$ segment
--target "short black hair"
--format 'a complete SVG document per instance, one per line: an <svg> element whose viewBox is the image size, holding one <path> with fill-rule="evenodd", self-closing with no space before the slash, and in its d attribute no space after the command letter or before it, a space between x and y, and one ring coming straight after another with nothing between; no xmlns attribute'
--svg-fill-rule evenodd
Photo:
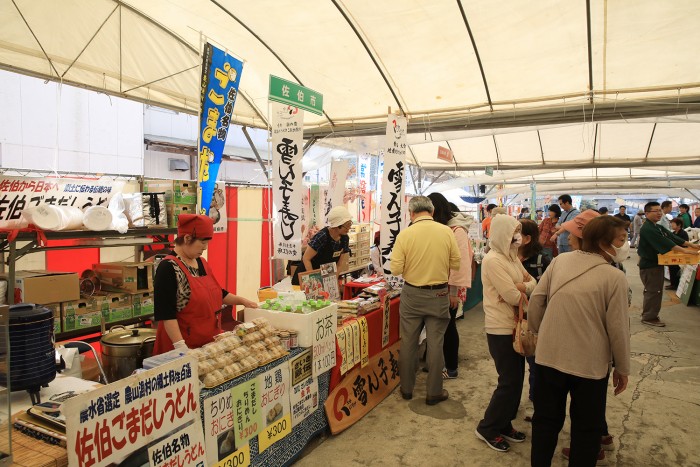
<svg viewBox="0 0 700 467"><path fill-rule="evenodd" d="M608 208L603 206L604 207L599 208L598 212L601 214L604 214L608 212Z"/></svg>
<svg viewBox="0 0 700 467"><path fill-rule="evenodd" d="M626 207L625 205L621 205L620 204L619 209L625 209L626 211Z"/></svg>
<svg viewBox="0 0 700 467"><path fill-rule="evenodd" d="M660 206L660 204L659 203L655 201L651 201L651 202L646 203L644 207L644 212L650 212L653 207Z"/></svg>
<svg viewBox="0 0 700 467"><path fill-rule="evenodd" d="M682 228L684 224L682 219L678 217L676 217L670 221L670 223L674 223L680 227Z"/></svg>
<svg viewBox="0 0 700 467"><path fill-rule="evenodd" d="M564 194L560 196L559 195L558 201L562 202L563 203L572 204L572 199L570 195L568 194Z"/></svg>
<svg viewBox="0 0 700 467"><path fill-rule="evenodd" d="M497 205L492 203L490 204L488 204L486 210L488 212L492 211L493 208L497 207Z"/></svg>
<svg viewBox="0 0 700 467"><path fill-rule="evenodd" d="M662 207L660 208L664 208L668 206L672 206L672 201L668 200L666 200L662 202L660 206Z"/></svg>
<svg viewBox="0 0 700 467"><path fill-rule="evenodd" d="M557 204L551 204L553 205L549 206L548 211L554 212L555 213L557 218L559 218L561 215L561 209L559 205Z"/></svg>
<svg viewBox="0 0 700 467"><path fill-rule="evenodd" d="M689 209L689 205L684 203L679 205L679 208L684 208L687 212Z"/></svg>

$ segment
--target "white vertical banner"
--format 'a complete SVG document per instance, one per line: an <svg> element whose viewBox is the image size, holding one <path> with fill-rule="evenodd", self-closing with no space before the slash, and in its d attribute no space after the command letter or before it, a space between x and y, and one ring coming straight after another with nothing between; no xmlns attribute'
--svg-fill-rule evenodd
<svg viewBox="0 0 700 467"><path fill-rule="evenodd" d="M302 197L303 186L302 181L303 129L303 111L297 108L271 101L272 152L273 168L271 180L273 190L274 220L274 249L273 254L276 259L290 259L297 260L301 259L302 223Z"/></svg>
<svg viewBox="0 0 700 467"><path fill-rule="evenodd" d="M326 227L327 217L328 214L332 208L332 203L330 190L328 185L321 185L320 188L319 196L321 203L322 208L318 226L321 228Z"/></svg>
<svg viewBox="0 0 700 467"><path fill-rule="evenodd" d="M402 227L402 209L405 187L404 170L407 145L406 130L406 118L389 114L387 124L386 149L384 153L384 164L381 182L382 203L381 207L380 252L385 275L391 275L389 257L396 239Z"/></svg>
<svg viewBox="0 0 700 467"><path fill-rule="evenodd" d="M369 154L363 154L359 156L358 166L359 164L358 175L358 184L360 196L360 217L359 221L362 223L367 223L371 221L371 192L370 187L371 181L370 177L371 157Z"/></svg>
<svg viewBox="0 0 700 467"><path fill-rule="evenodd" d="M342 206L344 205L344 199L348 168L348 160L332 160L331 167L331 171L329 183L329 190L331 207Z"/></svg>

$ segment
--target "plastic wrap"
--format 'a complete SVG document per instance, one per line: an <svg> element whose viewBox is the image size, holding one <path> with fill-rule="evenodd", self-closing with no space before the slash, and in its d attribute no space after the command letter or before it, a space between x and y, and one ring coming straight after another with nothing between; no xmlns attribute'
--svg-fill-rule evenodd
<svg viewBox="0 0 700 467"><path fill-rule="evenodd" d="M84 211L83 224L87 229L94 231L100 231L109 230L112 223L112 214L110 210L103 206L91 206Z"/></svg>
<svg viewBox="0 0 700 467"><path fill-rule="evenodd" d="M129 221L125 213L125 202L121 193L115 193L112 197L109 203L108 208L112 215L112 222L110 228L120 233L125 233L128 231Z"/></svg>
<svg viewBox="0 0 700 467"><path fill-rule="evenodd" d="M82 229L83 223L83 213L79 208L68 206L40 205L42 206L26 208L23 212L23 216L31 223L44 230L49 230L53 231Z"/></svg>
<svg viewBox="0 0 700 467"><path fill-rule="evenodd" d="M125 212L131 227L144 227L145 225L143 214L143 208L142 193L131 193L129 194L123 194L123 199L125 206Z"/></svg>

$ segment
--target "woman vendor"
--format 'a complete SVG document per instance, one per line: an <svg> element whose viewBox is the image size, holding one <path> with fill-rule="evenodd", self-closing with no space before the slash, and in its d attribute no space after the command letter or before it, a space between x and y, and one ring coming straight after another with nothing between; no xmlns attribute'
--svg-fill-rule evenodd
<svg viewBox="0 0 700 467"><path fill-rule="evenodd" d="M158 326L153 354L157 355L174 349L185 350L199 347L213 340L214 336L221 332L216 314L224 305L241 305L251 308L257 308L257 303L229 293L219 285L207 262L201 257L213 235L213 220L207 216L201 215L183 214L178 217L178 232L173 253L161 260L156 273L154 287L154 316Z"/></svg>
<svg viewBox="0 0 700 467"><path fill-rule="evenodd" d="M309 240L308 245L303 255L302 262L297 267L292 278L292 285L299 285L299 273L319 269L320 265L335 262L339 272L346 271L350 250L348 233L352 225L352 217L348 209L343 206L336 206L330 210L327 216L327 226L321 230Z"/></svg>

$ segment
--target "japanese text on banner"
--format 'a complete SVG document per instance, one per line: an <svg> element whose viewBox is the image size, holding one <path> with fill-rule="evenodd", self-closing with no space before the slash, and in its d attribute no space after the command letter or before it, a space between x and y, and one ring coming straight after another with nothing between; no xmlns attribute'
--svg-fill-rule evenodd
<svg viewBox="0 0 700 467"><path fill-rule="evenodd" d="M274 258L279 259L301 259L302 224L300 220L302 216L302 189L303 123L303 111L291 106L272 102L271 106L272 148L272 156L273 168L271 180L273 185L273 200L275 217L274 230Z"/></svg>
<svg viewBox="0 0 700 467"><path fill-rule="evenodd" d="M198 420L196 420L186 427L166 437L148 448L148 455L151 467L170 467L172 466L193 467L203 466L206 460L205 447L200 424Z"/></svg>
<svg viewBox="0 0 700 467"><path fill-rule="evenodd" d="M123 449L136 450L162 437L169 432L196 419L199 425L199 382L197 378L197 361L192 357L185 357L172 362L127 378L66 401L63 408L66 418L66 426L68 461L71 466L86 467L107 465L123 457Z"/></svg>
<svg viewBox="0 0 700 467"><path fill-rule="evenodd" d="M290 378L290 362L285 362L257 377L260 390L260 406L266 428L259 433L259 452L263 452L268 447L291 432L290 405L290 393L291 389Z"/></svg>
<svg viewBox="0 0 700 467"><path fill-rule="evenodd" d="M23 210L44 205L67 206L75 207L84 210L92 206L102 206L106 207L113 193L122 191L125 182L82 179L72 179L28 178L22 177L0 176L0 228L10 229L27 227L27 221L21 217Z"/></svg>
<svg viewBox="0 0 700 467"><path fill-rule="evenodd" d="M234 404L231 391L227 391L208 398L203 401L204 416L204 440L206 447L208 465L212 465L230 455L244 443L237 442L234 428L235 424L234 411Z"/></svg>
<svg viewBox="0 0 700 467"><path fill-rule="evenodd" d="M316 312L312 341L313 369L313 373L316 377L322 373L334 367L336 362L336 352L335 337L337 329L337 305L332 305Z"/></svg>
<svg viewBox="0 0 700 467"><path fill-rule="evenodd" d="M370 189L371 181L370 175L371 163L371 156L367 154L363 154L359 156L359 167L358 174L361 210L361 215L360 222L367 223L371 221L371 187Z"/></svg>
<svg viewBox="0 0 700 467"><path fill-rule="evenodd" d="M330 203L331 207L344 206L344 200L345 190L348 172L348 160L332 160L331 165L331 174L329 183Z"/></svg>
<svg viewBox="0 0 700 467"><path fill-rule="evenodd" d="M405 187L404 170L407 144L406 133L406 118L389 114L387 125L386 144L387 148L384 154L384 167L381 182L382 201L381 210L380 247L381 261L386 275L391 275L390 264L390 255L397 237L401 230L402 220L402 207Z"/></svg>
<svg viewBox="0 0 700 467"><path fill-rule="evenodd" d="M198 206L203 214L209 214L210 205L207 201L212 199L233 110L238 92L242 71L243 63L225 52L208 43L204 46L203 59L200 104L201 111L200 116L198 190Z"/></svg>

